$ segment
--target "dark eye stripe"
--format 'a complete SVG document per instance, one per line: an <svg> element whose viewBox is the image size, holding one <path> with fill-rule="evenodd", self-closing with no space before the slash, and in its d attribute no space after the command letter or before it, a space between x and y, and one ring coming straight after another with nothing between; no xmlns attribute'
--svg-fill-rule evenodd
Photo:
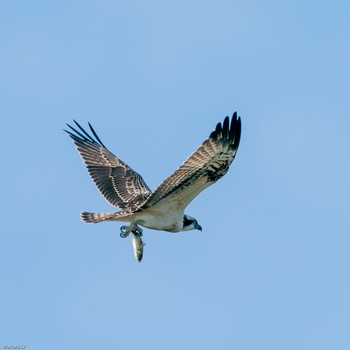
<svg viewBox="0 0 350 350"><path fill-rule="evenodd" d="M185 215L184 218L184 222L183 220L184 224L183 223L184 227L188 226L193 223L193 220L189 220Z"/></svg>

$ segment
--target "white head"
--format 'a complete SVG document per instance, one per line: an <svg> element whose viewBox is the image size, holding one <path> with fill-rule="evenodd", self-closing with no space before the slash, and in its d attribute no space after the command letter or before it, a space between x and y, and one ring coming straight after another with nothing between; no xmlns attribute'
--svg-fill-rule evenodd
<svg viewBox="0 0 350 350"><path fill-rule="evenodd" d="M197 220L190 216L186 215L184 215L183 220L183 227L182 231L186 231L196 229L202 231L202 227L198 224Z"/></svg>

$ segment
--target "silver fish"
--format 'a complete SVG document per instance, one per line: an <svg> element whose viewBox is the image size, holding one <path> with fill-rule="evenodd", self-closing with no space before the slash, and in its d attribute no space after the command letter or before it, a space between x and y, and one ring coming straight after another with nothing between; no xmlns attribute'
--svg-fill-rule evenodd
<svg viewBox="0 0 350 350"><path fill-rule="evenodd" d="M133 232L132 236L133 236L132 240L132 244L134 252L135 259L139 262L141 262L143 255L143 248L145 244L140 236L141 235L135 234Z"/></svg>

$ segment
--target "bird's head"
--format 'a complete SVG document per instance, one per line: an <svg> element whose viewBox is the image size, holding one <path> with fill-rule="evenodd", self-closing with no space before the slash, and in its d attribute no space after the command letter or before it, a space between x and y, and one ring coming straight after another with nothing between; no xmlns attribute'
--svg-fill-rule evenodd
<svg viewBox="0 0 350 350"><path fill-rule="evenodd" d="M186 231L196 229L202 231L202 227L198 224L197 220L190 216L186 215L184 215L183 220L183 227L182 231Z"/></svg>

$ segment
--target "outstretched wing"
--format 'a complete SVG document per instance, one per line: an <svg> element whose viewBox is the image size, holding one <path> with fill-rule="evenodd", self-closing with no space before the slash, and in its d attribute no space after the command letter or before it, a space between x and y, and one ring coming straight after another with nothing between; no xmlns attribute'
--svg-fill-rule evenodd
<svg viewBox="0 0 350 350"><path fill-rule="evenodd" d="M231 123L229 117L226 117L223 124L218 123L216 128L202 144L173 174L163 181L139 209L146 209L157 205L165 207L171 203L177 205L179 210L184 209L200 192L220 179L228 170L230 165L234 159L239 146L241 131L241 121L239 117L238 120L236 111L232 116Z"/></svg>
<svg viewBox="0 0 350 350"><path fill-rule="evenodd" d="M87 167L89 173L98 188L107 201L111 204L122 209L138 206L144 202L152 193L140 175L118 158L105 147L90 124L89 125L91 131L95 139L90 135L75 121L74 122L80 131L67 124L67 125L73 132L65 130L70 136L75 144Z"/></svg>

